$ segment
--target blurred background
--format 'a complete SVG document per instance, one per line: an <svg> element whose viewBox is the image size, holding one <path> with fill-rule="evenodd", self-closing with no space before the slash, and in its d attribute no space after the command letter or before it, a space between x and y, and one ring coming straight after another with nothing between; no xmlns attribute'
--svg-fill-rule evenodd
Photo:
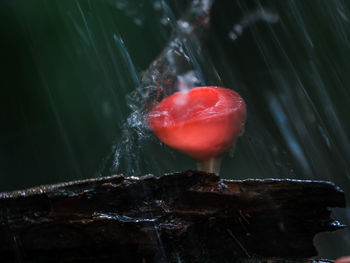
<svg viewBox="0 0 350 263"><path fill-rule="evenodd" d="M0 135L0 191L8 191L32 186L120 173L137 176L149 173L157 174L196 168L193 160L163 145L139 123L133 93L139 85L140 76L166 45L171 35L173 20L181 16L190 0L80 0L1 0L0 5L0 78L1 82L0 111L1 124ZM346 192L348 204L350 200L350 117L350 2L345 0L255 0L215 1L211 15L211 28L204 46L209 54L207 58L214 67L225 87L236 90L247 102L248 116L245 134L240 138L234 151L224 157L221 172L222 177L232 179L259 178L290 178L332 181ZM315 242L321 257L334 258L350 253L350 230L342 230L334 233L316 236ZM333 214L342 222L350 225L350 207L346 209L334 209Z"/></svg>

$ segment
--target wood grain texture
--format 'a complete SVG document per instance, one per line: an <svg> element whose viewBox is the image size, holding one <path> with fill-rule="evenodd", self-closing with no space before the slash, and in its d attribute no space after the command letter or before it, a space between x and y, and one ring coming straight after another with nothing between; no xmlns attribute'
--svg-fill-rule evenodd
<svg viewBox="0 0 350 263"><path fill-rule="evenodd" d="M73 262L244 262L258 262L265 258L284 260L288 258L300 258L296 262L305 262L304 258L310 257L317 254L312 242L315 234L324 231L334 231L345 226L331 218L329 207L345 207L344 193L330 182L270 179L261 180L251 179L239 181L223 180L216 175L195 171L188 171L157 177L149 175L139 178L125 178L119 175L108 177L37 187L21 191L0 193L0 253L7 262Z"/></svg>

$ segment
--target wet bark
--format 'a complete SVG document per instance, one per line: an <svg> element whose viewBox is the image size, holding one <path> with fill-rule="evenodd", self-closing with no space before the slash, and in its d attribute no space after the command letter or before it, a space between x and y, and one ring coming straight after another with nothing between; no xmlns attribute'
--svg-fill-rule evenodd
<svg viewBox="0 0 350 263"><path fill-rule="evenodd" d="M30 189L0 194L0 254L3 262L243 262L247 263L267 261L267 258L275 258L271 262L285 262L287 258L298 258L289 262L307 262L306 258L317 254L312 242L315 234L324 231L332 231L345 227L330 217L329 207L345 207L344 193L330 182L270 179L262 180L249 179L240 181L223 180L212 174L194 171L188 171L158 177L148 175L139 179L114 176L38 187Z"/></svg>

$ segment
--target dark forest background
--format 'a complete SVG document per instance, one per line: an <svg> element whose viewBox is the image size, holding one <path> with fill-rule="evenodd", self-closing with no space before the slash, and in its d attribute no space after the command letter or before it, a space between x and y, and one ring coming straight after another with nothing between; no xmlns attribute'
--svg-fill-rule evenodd
<svg viewBox="0 0 350 263"><path fill-rule="evenodd" d="M138 1L106 0L96 1L1 0L0 5L0 122L0 192L44 184L108 175L106 166L112 166L111 152L122 133L122 127L130 111L125 96L136 88L128 60L116 40L121 38L138 74L145 70L166 44L172 30L165 22L166 16L156 1ZM350 150L349 136L350 128L350 2L341 0L279 1L232 0L228 1L216 1L212 11L212 26L205 46L225 86L237 90L248 103L248 120L245 135L239 140L234 157L226 156L223 162L222 176L226 178L288 178L330 180L343 188L349 201L350 189L349 178ZM147 173L161 174L178 170L195 169L195 163L189 158L150 141L141 153L139 161L142 165L138 176ZM349 229L317 238L317 243L322 256L336 257L350 252ZM233 26L258 10L268 10L268 14L279 17L275 24L257 20L238 34ZM177 17L181 16L189 1L169 1L168 5ZM335 211L336 216L350 224L349 208ZM147 162L149 154L158 161L156 166ZM232 41L232 32L236 32L238 38ZM118 173L128 170L122 164Z"/></svg>

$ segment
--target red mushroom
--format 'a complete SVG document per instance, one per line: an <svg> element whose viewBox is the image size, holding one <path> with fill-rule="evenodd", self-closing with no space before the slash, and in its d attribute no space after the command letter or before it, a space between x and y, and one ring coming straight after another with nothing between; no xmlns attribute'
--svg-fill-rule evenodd
<svg viewBox="0 0 350 263"><path fill-rule="evenodd" d="M335 263L350 263L350 256L343 256L343 257L336 259Z"/></svg>
<svg viewBox="0 0 350 263"><path fill-rule="evenodd" d="M160 140L169 146L174 148L192 157L197 160L201 170L212 172L218 172L220 165L221 155L226 151L233 146L237 138L244 128L246 117L246 108L244 100L235 92L229 89L211 86L212 87L197 87L185 92L178 92L164 99L150 110L148 117L148 126Z"/></svg>

